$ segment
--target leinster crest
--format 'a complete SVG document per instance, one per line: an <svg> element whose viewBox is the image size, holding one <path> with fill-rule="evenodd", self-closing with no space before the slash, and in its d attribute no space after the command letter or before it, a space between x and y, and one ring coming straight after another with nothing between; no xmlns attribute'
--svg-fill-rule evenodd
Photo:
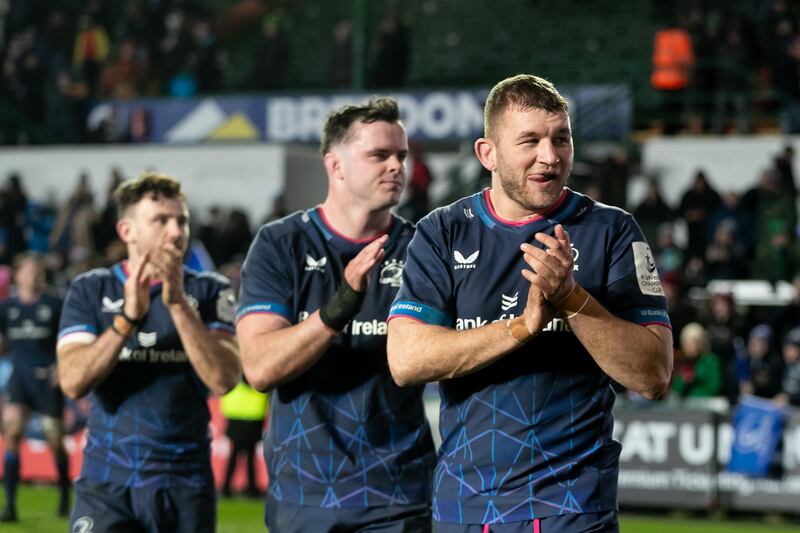
<svg viewBox="0 0 800 533"><path fill-rule="evenodd" d="M392 259L384 262L384 264L379 273L379 284L387 284L393 287L398 288L402 285L402 277L404 266L404 260Z"/></svg>

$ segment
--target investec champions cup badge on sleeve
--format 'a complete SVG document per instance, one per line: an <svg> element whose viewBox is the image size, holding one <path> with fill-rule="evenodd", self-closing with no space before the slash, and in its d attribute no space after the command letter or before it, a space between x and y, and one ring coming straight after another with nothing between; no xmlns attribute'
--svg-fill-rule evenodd
<svg viewBox="0 0 800 533"><path fill-rule="evenodd" d="M664 295L663 290L651 249L647 243L641 241L632 243L636 274L639 287L643 295L660 296Z"/></svg>

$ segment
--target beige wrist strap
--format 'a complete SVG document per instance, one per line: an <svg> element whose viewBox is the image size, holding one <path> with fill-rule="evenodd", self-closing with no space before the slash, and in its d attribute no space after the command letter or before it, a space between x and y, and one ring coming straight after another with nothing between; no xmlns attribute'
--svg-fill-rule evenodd
<svg viewBox="0 0 800 533"><path fill-rule="evenodd" d="M584 308L587 305L591 295L577 283L568 296L557 306L565 316L566 319L571 319L578 315Z"/></svg>
<svg viewBox="0 0 800 533"><path fill-rule="evenodd" d="M536 337L537 333L531 333L528 328L525 322L524 316L520 316L506 321L506 328L511 336L517 343L521 345L526 343L535 337Z"/></svg>

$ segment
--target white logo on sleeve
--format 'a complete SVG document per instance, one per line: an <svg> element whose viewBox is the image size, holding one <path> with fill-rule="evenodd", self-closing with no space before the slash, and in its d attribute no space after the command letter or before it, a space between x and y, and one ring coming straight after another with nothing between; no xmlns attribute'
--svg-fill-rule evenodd
<svg viewBox="0 0 800 533"><path fill-rule="evenodd" d="M71 531L73 533L93 533L93 528L94 524L93 519L87 516L82 516L76 520L73 524Z"/></svg>
<svg viewBox="0 0 800 533"><path fill-rule="evenodd" d="M467 219L473 219L474 217L474 215L471 208L464 208L464 214Z"/></svg>
<svg viewBox="0 0 800 533"><path fill-rule="evenodd" d="M475 269L477 265L475 264L481 250L477 250L466 258L461 252L456 250L454 253L454 257L456 264L453 269Z"/></svg>
<svg viewBox="0 0 800 533"><path fill-rule="evenodd" d="M151 347L155 345L157 341L157 332L139 332L137 336L138 343L142 347Z"/></svg>
<svg viewBox="0 0 800 533"><path fill-rule="evenodd" d="M663 296L664 294L651 249L646 242L632 242L637 280L640 289L643 295L658 296Z"/></svg>
<svg viewBox="0 0 800 533"><path fill-rule="evenodd" d="M105 313L117 313L121 310L124 303L124 299L112 300L109 297L105 296L102 299L102 306L101 311Z"/></svg>
<svg viewBox="0 0 800 533"><path fill-rule="evenodd" d="M517 306L518 304L518 297L519 293L517 291L513 296L509 296L505 294L501 294L501 307L503 311L507 311Z"/></svg>
<svg viewBox="0 0 800 533"><path fill-rule="evenodd" d="M398 288L402 285L402 277L404 266L404 260L391 259L384 262L384 264L379 274L379 283L383 284L387 284L393 287Z"/></svg>
<svg viewBox="0 0 800 533"><path fill-rule="evenodd" d="M185 299L187 303L193 310L197 310L199 306L199 304L198 300L194 297L190 295L186 295Z"/></svg>
<svg viewBox="0 0 800 533"><path fill-rule="evenodd" d="M216 313L219 320L232 323L235 319L236 312L238 305L236 295L232 288L226 288L219 292L216 303Z"/></svg>
<svg viewBox="0 0 800 533"><path fill-rule="evenodd" d="M327 257L324 256L319 259L315 259L307 253L306 256L306 262L305 271L316 271L321 273L325 273L325 267L327 263Z"/></svg>

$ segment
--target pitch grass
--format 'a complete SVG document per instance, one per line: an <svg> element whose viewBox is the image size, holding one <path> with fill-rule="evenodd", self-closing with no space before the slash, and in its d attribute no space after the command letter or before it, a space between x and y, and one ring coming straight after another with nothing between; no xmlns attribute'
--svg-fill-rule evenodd
<svg viewBox="0 0 800 533"><path fill-rule="evenodd" d="M621 533L796 533L800 532L800 522L777 521L773 520L760 522L707 519L676 518L634 515L624 511L621 517ZM64 533L68 531L67 519L55 518L57 499L56 491L53 487L22 485L18 497L19 502L20 522L16 524L0 524L0 531L4 533ZM236 498L232 499L220 499L218 506L218 533L265 533L263 522L263 502L256 500Z"/></svg>

